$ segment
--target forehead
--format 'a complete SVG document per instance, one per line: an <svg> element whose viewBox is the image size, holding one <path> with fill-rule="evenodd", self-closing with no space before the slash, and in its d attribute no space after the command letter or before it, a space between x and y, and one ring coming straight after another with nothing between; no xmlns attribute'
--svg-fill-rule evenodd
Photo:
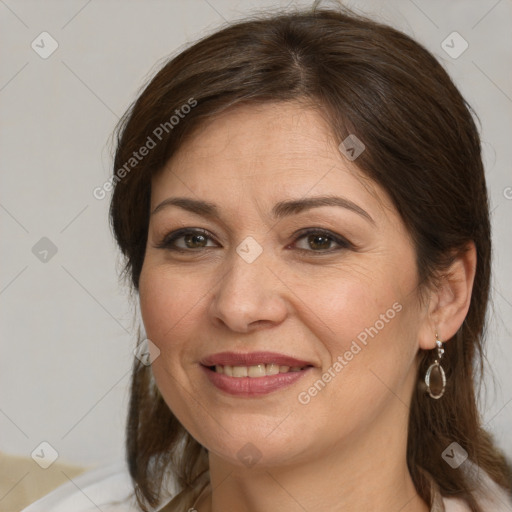
<svg viewBox="0 0 512 512"><path fill-rule="evenodd" d="M171 166L175 168L210 160L234 162L230 169L237 165L238 175L246 169L257 167L262 171L270 171L269 166L284 159L304 161L306 169L310 160L319 158L332 160L332 155L334 148L334 138L327 125L317 111L295 103L269 103L236 107L204 123L178 151L171 160Z"/></svg>
<svg viewBox="0 0 512 512"><path fill-rule="evenodd" d="M171 194L195 196L218 203L233 204L242 195L263 199L297 198L311 195L339 193L356 201L374 203L374 207L390 206L384 191L362 174L355 164L344 157L338 149L339 142L325 119L318 110L297 102L288 102L238 106L204 123L179 149L159 174L153 178L152 197L152 208Z"/></svg>

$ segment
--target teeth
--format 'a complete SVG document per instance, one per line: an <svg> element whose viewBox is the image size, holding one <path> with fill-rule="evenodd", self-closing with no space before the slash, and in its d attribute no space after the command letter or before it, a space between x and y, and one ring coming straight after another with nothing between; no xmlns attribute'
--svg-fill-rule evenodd
<svg viewBox="0 0 512 512"><path fill-rule="evenodd" d="M248 367L247 372L247 376L252 377L261 377L266 375L266 369L265 364L258 364L260 365L252 366ZM234 376L238 376L235 374L234 372Z"/></svg>
<svg viewBox="0 0 512 512"><path fill-rule="evenodd" d="M219 365L215 365L215 371L220 374L223 374L230 377L249 377L254 378L275 375L279 373L297 372L302 370L302 367L292 367L284 365L280 366L272 363L270 364L261 364L250 366L241 366Z"/></svg>
<svg viewBox="0 0 512 512"><path fill-rule="evenodd" d="M275 375L279 373L280 373L280 367L276 364L266 364L265 367L266 375Z"/></svg>
<svg viewBox="0 0 512 512"><path fill-rule="evenodd" d="M248 375L248 369L247 367L239 366L233 366L232 369L232 376L235 377L247 377Z"/></svg>

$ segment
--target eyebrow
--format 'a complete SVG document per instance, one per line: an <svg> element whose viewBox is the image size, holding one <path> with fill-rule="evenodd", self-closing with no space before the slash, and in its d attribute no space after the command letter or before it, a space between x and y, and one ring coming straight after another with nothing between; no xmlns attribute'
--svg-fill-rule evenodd
<svg viewBox="0 0 512 512"><path fill-rule="evenodd" d="M345 198L336 196L320 196L295 200L289 200L276 203L272 210L272 217L279 219L315 208L327 206L335 206L347 209L359 215L375 225L375 220L363 209L353 202ZM171 197L161 202L151 213L152 216L170 206L176 206L193 213L209 218L221 220L218 208L214 203L185 197Z"/></svg>

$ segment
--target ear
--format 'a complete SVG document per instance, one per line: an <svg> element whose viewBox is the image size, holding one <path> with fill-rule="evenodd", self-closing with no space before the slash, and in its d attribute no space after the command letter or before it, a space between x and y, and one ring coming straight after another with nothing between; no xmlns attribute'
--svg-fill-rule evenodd
<svg viewBox="0 0 512 512"><path fill-rule="evenodd" d="M426 317L419 334L419 347L425 350L435 349L435 333L437 332L439 339L443 341L450 339L458 330L462 324L469 309L477 261L475 244L471 241L462 253L456 257L448 269L438 279L437 286L430 291L427 305L428 311Z"/></svg>

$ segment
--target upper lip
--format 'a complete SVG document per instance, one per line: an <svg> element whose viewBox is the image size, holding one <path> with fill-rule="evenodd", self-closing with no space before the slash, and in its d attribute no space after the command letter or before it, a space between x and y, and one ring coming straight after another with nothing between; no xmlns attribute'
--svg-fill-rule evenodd
<svg viewBox="0 0 512 512"><path fill-rule="evenodd" d="M297 367L312 366L312 363L282 354L271 352L257 352L245 353L223 352L208 356L200 362L205 366L213 366L218 365L223 366L227 365L232 366L254 366L260 364L270 364L274 363L283 366Z"/></svg>

